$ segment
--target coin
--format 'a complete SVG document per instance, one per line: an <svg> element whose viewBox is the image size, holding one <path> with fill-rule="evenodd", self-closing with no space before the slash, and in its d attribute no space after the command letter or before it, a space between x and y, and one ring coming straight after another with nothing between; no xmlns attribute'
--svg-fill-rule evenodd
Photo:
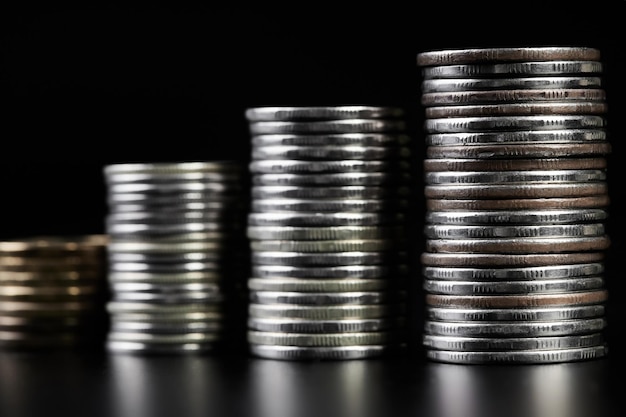
<svg viewBox="0 0 626 417"><path fill-rule="evenodd" d="M454 266L469 267L508 267L560 265L567 264L577 264L593 262L603 262L606 254L602 251L595 252L550 253L514 254L494 253L490 254L482 253L468 253L461 256L457 253L436 253L422 252L420 259L422 264L428 266L441 266L450 267Z"/></svg>
<svg viewBox="0 0 626 417"><path fill-rule="evenodd" d="M420 52L417 56L417 65L422 66L445 65L460 64L478 62L532 61L577 60L598 60L600 57L600 52L597 48L579 47L546 47L542 46L540 47L508 47L486 48L446 49Z"/></svg>
<svg viewBox="0 0 626 417"><path fill-rule="evenodd" d="M521 77L509 76L501 78L468 78L436 79L424 79L421 84L421 93L468 91L499 90L516 89L562 89L585 88L600 88L602 85L602 78L597 76L570 76L556 75L554 76L543 76Z"/></svg>
<svg viewBox="0 0 626 417"><path fill-rule="evenodd" d="M607 139L607 131L601 128L597 129L574 129L546 130L492 131L436 133L425 135L424 139L427 146L446 146L469 145L494 145L521 144L525 145L538 144L574 144L590 142L603 141Z"/></svg>
<svg viewBox="0 0 626 417"><path fill-rule="evenodd" d="M405 131L407 126L403 119L370 119L363 118L359 119L341 119L317 121L255 121L248 124L250 135L273 134L291 134L304 133L302 134L321 133L401 133Z"/></svg>
<svg viewBox="0 0 626 417"><path fill-rule="evenodd" d="M607 103L602 100L594 101L573 101L569 102L563 101L559 102L551 101L540 102L536 101L520 103L478 104L474 105L468 104L461 105L431 106L426 107L424 112L427 119L454 118L483 117L507 117L521 115L599 115L607 113L608 109Z"/></svg>
<svg viewBox="0 0 626 417"><path fill-rule="evenodd" d="M357 319L331 320L321 320L281 319L250 317L248 320L248 327L253 330L265 332L329 334L336 333L353 333L378 332L401 329L405 322L404 318L395 318Z"/></svg>
<svg viewBox="0 0 626 417"><path fill-rule="evenodd" d="M532 294L562 292L583 291L601 288L605 287L605 281L603 277L599 276L575 277L552 279L514 280L481 281L477 278L470 280L449 280L427 279L423 281L422 289L430 293L456 295L507 294Z"/></svg>
<svg viewBox="0 0 626 417"><path fill-rule="evenodd" d="M406 114L403 109L398 107L372 106L354 106L344 105L342 106L298 106L300 107L281 106L253 107L245 110L245 116L248 121L267 121L308 120L333 119L368 119L393 118L402 117Z"/></svg>
<svg viewBox="0 0 626 417"><path fill-rule="evenodd" d="M529 238L518 237L514 238L454 239L427 239L425 245L426 251L433 252L464 253L501 253L505 254L526 253L550 253L596 251L600 251L608 249L610 245L610 238L605 235L601 236L583 237Z"/></svg>
<svg viewBox="0 0 626 417"><path fill-rule="evenodd" d="M593 334L557 336L528 337L524 336L518 337L479 337L457 336L439 335L427 334L423 336L423 344L427 349L461 352L460 351L474 352L479 351L497 351L550 350L591 347L603 345L606 343L606 337L601 333L591 333Z"/></svg>
<svg viewBox="0 0 626 417"><path fill-rule="evenodd" d="M481 104L497 104L520 103L533 104L537 102L542 102L597 101L602 101L606 100L606 93L603 89L597 88L582 88L568 89L564 88L542 89L524 89L465 91L421 93L421 102L422 106L468 105Z"/></svg>
<svg viewBox="0 0 626 417"><path fill-rule="evenodd" d="M607 159L602 157L581 157L579 158L526 158L504 159L466 158L427 158L422 161L424 171L429 172L437 172L450 171L454 172L471 171L478 172L482 171L537 170L569 170L592 169L606 169L608 166Z"/></svg>
<svg viewBox="0 0 626 417"><path fill-rule="evenodd" d="M423 79L491 77L500 76L504 77L511 76L560 76L583 75L597 75L603 73L604 67L601 61L595 60L550 60L546 61L524 62L488 63L437 65L422 68L421 71Z"/></svg>
<svg viewBox="0 0 626 417"><path fill-rule="evenodd" d="M603 344L602 345L589 347L547 350L508 350L500 352L490 351L481 352L479 351L465 352L461 351L448 351L433 349L426 350L426 357L432 360L449 363L460 364L512 363L541 364L548 364L568 362L583 361L604 358L608 353L608 347Z"/></svg>
<svg viewBox="0 0 626 417"><path fill-rule="evenodd" d="M600 262L592 263L570 264L556 265L548 265L533 267L500 267L488 268L441 267L427 266L423 267L422 274L426 279L443 280L461 280L469 282L492 280L539 280L581 277L599 275L604 272L604 263Z"/></svg>
<svg viewBox="0 0 626 417"><path fill-rule="evenodd" d="M505 110L496 110L503 112L499 115L475 115L464 117L452 117L454 111L446 107L445 117L437 118L429 114L424 122L425 133L448 133L492 131L540 130L585 129L597 129L606 127L606 119L600 114L584 114L579 106L580 114L559 114L555 107L548 108L553 114L506 114ZM535 106L536 111L541 109ZM598 107L605 108L602 104Z"/></svg>
<svg viewBox="0 0 626 417"><path fill-rule="evenodd" d="M312 347L294 346L268 345L258 344L254 343L249 346L250 351L253 355L258 357L279 360L351 360L372 358L384 356L392 354L406 353L406 345L400 344L391 346L387 344L379 345L362 345L325 347L317 346Z"/></svg>
<svg viewBox="0 0 626 417"><path fill-rule="evenodd" d="M470 211L477 210L483 211L496 210L515 210L523 212L527 210L546 210L550 211L566 209L574 209L574 211L587 211L582 209L601 208L606 212L603 208L608 208L610 202L610 198L608 194L603 195L563 198L528 198L480 199L475 200L467 199L435 199L431 198L426 200L426 207L428 211L436 212L466 210ZM607 218L608 213L602 217Z"/></svg>
<svg viewBox="0 0 626 417"><path fill-rule="evenodd" d="M247 334L248 343L266 345L312 346L342 346L365 345L377 345L400 341L401 339L395 332L387 331L364 332L328 333L300 333L270 332L249 330Z"/></svg>
<svg viewBox="0 0 626 417"><path fill-rule="evenodd" d="M507 159L516 158L541 158L598 156L604 156L610 154L612 150L611 144L607 142L591 142L587 143L560 143L538 144L534 143L530 144L505 144L460 146L429 146L426 150L426 158L469 158L486 159L503 158Z"/></svg>
<svg viewBox="0 0 626 417"><path fill-rule="evenodd" d="M522 295L456 295L426 294L425 299L427 306L443 307L474 308L519 308L542 307L559 307L571 305L579 305L603 303L607 301L609 292L605 289L595 289L595 290L564 293L532 294Z"/></svg>
<svg viewBox="0 0 626 417"><path fill-rule="evenodd" d="M538 182L534 183L484 184L449 184L425 185L423 190L425 198L432 199L488 199L557 198L608 195L608 184L603 180L590 182L576 181L558 183ZM516 177L510 177L513 181Z"/></svg>
<svg viewBox="0 0 626 417"><path fill-rule="evenodd" d="M482 308L440 307L428 306L425 311L427 319L451 322L489 321L504 322L513 322L520 321L525 322L536 321L543 322L590 318L596 318L605 317L606 311L606 307L603 303L593 304L550 307L532 307L510 308Z"/></svg>
<svg viewBox="0 0 626 417"><path fill-rule="evenodd" d="M357 133L324 133L320 134L316 133L312 134L261 134L251 135L251 143L253 150L257 148L262 148L266 146L292 146L319 147L323 148L329 146L386 146L393 147L399 145L406 145L413 141L411 136L403 132L393 133L375 133L359 132Z"/></svg>
<svg viewBox="0 0 626 417"><path fill-rule="evenodd" d="M424 236L429 239L459 239L510 238L560 238L594 236L601 236L606 233L604 223L589 223L585 224L520 224L510 225L494 224L476 225L428 224L423 227Z"/></svg>

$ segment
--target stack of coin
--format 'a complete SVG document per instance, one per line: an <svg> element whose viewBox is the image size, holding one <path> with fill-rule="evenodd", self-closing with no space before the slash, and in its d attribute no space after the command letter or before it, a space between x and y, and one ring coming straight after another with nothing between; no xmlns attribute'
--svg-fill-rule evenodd
<svg viewBox="0 0 626 417"><path fill-rule="evenodd" d="M245 113L251 135L251 208L248 218L247 233L250 243L252 265L248 286L250 301L248 315L248 340L252 355L266 358L290 360L309 359L351 359L373 357L406 350L406 297L407 253L406 235L403 227L410 204L409 137L406 132L403 109L374 106L320 106L316 107L264 107L248 108Z"/></svg>
<svg viewBox="0 0 626 417"><path fill-rule="evenodd" d="M605 305L608 296L603 275L605 251L610 243L603 224L608 214L606 167L610 146L607 140L605 92L601 84L602 67L599 50L585 47L523 47L445 50L419 52L416 61L422 72L421 103L425 110L426 155L424 161L426 209L425 248L422 258L426 311L423 344L429 359L458 363L518 362L525 363L554 363L603 357L607 354Z"/></svg>
<svg viewBox="0 0 626 417"><path fill-rule="evenodd" d="M245 165L232 161L131 163L110 164L104 167L109 211L106 218L106 229L110 240L107 252L109 267L108 280L112 295L107 307L111 319L111 326L107 339L107 348L112 352L166 353L212 353L245 350L247 296L245 282L249 259L245 227L248 197Z"/></svg>
<svg viewBox="0 0 626 417"><path fill-rule="evenodd" d="M106 281L106 264L105 249L108 239L103 235L65 236L46 236L45 235L0 242L0 347L5 349L98 348L102 346L107 329L107 317L105 306L108 296Z"/></svg>

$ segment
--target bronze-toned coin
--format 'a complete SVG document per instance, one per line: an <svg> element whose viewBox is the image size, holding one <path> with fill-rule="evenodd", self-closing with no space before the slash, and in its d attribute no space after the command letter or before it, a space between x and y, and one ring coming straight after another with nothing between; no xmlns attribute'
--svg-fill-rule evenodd
<svg viewBox="0 0 626 417"><path fill-rule="evenodd" d="M455 110L471 112L476 110L472 107L466 106L431 108L426 108L427 116L423 126L425 133L458 133L465 132L469 133L484 132L534 130L594 129L606 128L606 118L600 114L589 114L578 105L579 114L562 114L558 112L556 107L551 104L551 113L539 114L524 114L520 113L506 114L506 109L496 110L502 112L490 115L476 115L461 117L455 114ZM429 112L440 111L436 109L446 110L440 119L428 114ZM502 108L502 106L477 106L485 110ZM509 111L514 110L519 106L512 107L508 106ZM540 110L540 105L534 105L535 110ZM605 106L597 103L591 103L601 107Z"/></svg>
<svg viewBox="0 0 626 417"><path fill-rule="evenodd" d="M484 199L489 198L493 199L522 198L560 198L604 195L608 194L608 185L606 181L595 181L593 182L547 183L525 184L464 184L426 185L423 189L425 198L440 199Z"/></svg>
<svg viewBox="0 0 626 417"><path fill-rule="evenodd" d="M473 210L528 210L539 209L543 210L601 208L609 207L610 199L608 194L591 196L564 198L530 198L488 199L478 199L474 200L470 199L427 199L425 203L427 210L434 211Z"/></svg>
<svg viewBox="0 0 626 417"><path fill-rule="evenodd" d="M608 142L597 141L599 142L579 143L557 143L541 144L537 143L527 144L504 144L460 146L428 146L426 150L426 157L434 159L443 158L457 158L492 159L501 158L505 159L522 158L555 158L597 156L605 156L610 154L612 150L612 145Z"/></svg>
<svg viewBox="0 0 626 417"><path fill-rule="evenodd" d="M428 306L460 308L524 308L556 306L579 305L605 303L608 299L608 289L595 289L597 290L547 294L519 295L456 295L426 294L425 301Z"/></svg>
<svg viewBox="0 0 626 417"><path fill-rule="evenodd" d="M425 250L429 252L466 253L499 253L503 254L530 253L559 253L568 252L601 251L610 248L610 238L607 236L594 236L592 237L536 238L511 238L457 239L427 239L425 243Z"/></svg>
<svg viewBox="0 0 626 417"><path fill-rule="evenodd" d="M448 49L420 52L417 56L417 66L428 66L462 64L473 63L477 62L482 63L531 61L579 60L596 60L600 59L600 50L595 48L581 47L506 47L484 48L452 49Z"/></svg>
<svg viewBox="0 0 626 417"><path fill-rule="evenodd" d="M572 89L558 88L560 89L525 89L503 90L465 91L422 93L421 98L421 104L424 106L435 106L475 104L484 104L531 103L542 102L597 101L602 101L606 100L606 94L604 90L599 88L585 89L582 88Z"/></svg>
<svg viewBox="0 0 626 417"><path fill-rule="evenodd" d="M600 88L602 85L602 78L598 76L558 76L553 76L506 77L500 78L478 78L424 79L421 84L421 93L428 93L470 91L528 89L560 89L589 88Z"/></svg>
<svg viewBox="0 0 626 417"><path fill-rule="evenodd" d="M599 75L603 72L603 65L601 61L593 60L550 60L546 61L537 61L494 63L454 64L444 65L428 66L421 69L423 79L457 78L492 77L548 76Z"/></svg>
<svg viewBox="0 0 626 417"><path fill-rule="evenodd" d="M606 169L608 165L606 158L600 157L581 157L579 158L527 158L505 159L465 158L427 158L422 161L424 171L428 172L445 171L498 171L521 170L568 170L591 169Z"/></svg>
<svg viewBox="0 0 626 417"><path fill-rule="evenodd" d="M425 108L425 117L432 119L462 117L500 116L523 115L595 115L607 113L608 105L605 101L594 101L552 102L548 101L544 102L513 103L497 104L465 105L434 106Z"/></svg>
<svg viewBox="0 0 626 417"><path fill-rule="evenodd" d="M424 139L427 146L447 146L470 145L508 145L521 144L525 146L536 144L572 144L594 142L607 140L607 133L605 129L600 129L574 128L573 129L545 130L492 131L436 133L425 135Z"/></svg>
<svg viewBox="0 0 626 417"><path fill-rule="evenodd" d="M545 266L567 264L577 264L597 262L604 262L606 254L602 251L595 252L548 253L503 254L505 253L468 253L461 256L457 253L443 253L423 252L420 257L421 263L426 266L456 267L518 267Z"/></svg>

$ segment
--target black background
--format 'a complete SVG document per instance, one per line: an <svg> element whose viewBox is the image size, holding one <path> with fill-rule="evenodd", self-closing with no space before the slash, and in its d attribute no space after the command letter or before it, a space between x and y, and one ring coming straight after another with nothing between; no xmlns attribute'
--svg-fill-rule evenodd
<svg viewBox="0 0 626 417"><path fill-rule="evenodd" d="M511 46L586 46L600 49L604 68L603 82L609 109L606 115L613 150L609 158L608 180L611 200L610 215L607 225L612 241L607 260L607 283L611 296L609 308L615 356L624 351L617 335L626 317L620 298L626 287L621 262L625 221L622 191L625 38L623 34L624 0L578 4L571 2L478 3L466 2L384 2L288 3L281 5L272 3L197 5L178 4L140 7L114 2L91 2L86 6L3 6L0 15L0 136L0 240L47 234L67 235L104 232L105 196L102 168L111 163L234 159L245 163L250 151L245 108L263 105L329 105L350 104L402 106L406 111L414 150L415 167L419 171L424 146L421 140L422 112L419 102L420 72L415 63L418 52L443 48ZM424 212L415 212L415 225L420 225ZM423 184L415 182L418 198Z"/></svg>

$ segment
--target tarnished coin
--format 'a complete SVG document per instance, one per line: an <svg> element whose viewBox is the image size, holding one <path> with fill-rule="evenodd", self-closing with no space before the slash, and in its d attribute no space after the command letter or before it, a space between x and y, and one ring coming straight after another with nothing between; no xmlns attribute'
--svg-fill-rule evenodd
<svg viewBox="0 0 626 417"><path fill-rule="evenodd" d="M543 307L560 307L572 305L581 305L605 303L608 299L608 293L607 289L594 289L596 290L559 293L533 294L499 295L448 295L427 293L425 297L426 306L456 308L520 308Z"/></svg>
<svg viewBox="0 0 626 417"><path fill-rule="evenodd" d="M576 75L568 76L557 75L553 76L543 76L521 77L510 76L499 78L470 78L432 79L424 79L421 84L421 90L422 94L429 93L445 92L499 90L526 89L564 89L587 88L600 88L602 85L602 78L598 76L592 76Z"/></svg>
<svg viewBox="0 0 626 417"><path fill-rule="evenodd" d="M495 171L538 170L542 171L547 170L569 170L606 169L608 166L607 159L603 157L580 157L578 158L526 158L504 159L468 158L427 158L422 161L424 171L429 172L440 172L451 171L455 172L472 171L476 172L485 171Z"/></svg>
<svg viewBox="0 0 626 417"><path fill-rule="evenodd" d="M605 317L606 311L606 307L604 303L593 304L550 307L495 308L473 308L451 307L440 307L428 306L425 311L427 318L431 320L450 322L470 322L474 321L479 322L487 321L502 322L515 322L519 321L524 322L537 321L544 322L591 318L598 318Z"/></svg>
<svg viewBox="0 0 626 417"><path fill-rule="evenodd" d="M555 88L551 89L520 89L498 90L462 91L421 93L421 105L430 107L435 106L458 105L524 103L549 102L590 101L602 101L606 100L606 93L603 89L597 88Z"/></svg>
<svg viewBox="0 0 626 417"><path fill-rule="evenodd" d="M526 62L490 63L460 64L440 65L421 68L422 78L426 79L449 78L465 78L507 76L519 77L522 76L560 76L583 75L598 75L603 73L604 68L602 62L597 60L550 60L546 61Z"/></svg>
<svg viewBox="0 0 626 417"><path fill-rule="evenodd" d="M605 261L605 253L602 251L594 251L592 252L550 253L528 253L516 254L494 253L468 253L461 256L457 253L445 253L423 252L420 258L422 264L426 266L457 267L526 267L589 263Z"/></svg>
<svg viewBox="0 0 626 417"><path fill-rule="evenodd" d="M431 252L466 253L500 253L504 254L527 253L552 253L598 251L602 251L610 248L610 238L606 235L601 236L577 237L513 238L456 239L426 239L425 250Z"/></svg>
<svg viewBox="0 0 626 417"><path fill-rule="evenodd" d="M595 276L602 274L605 270L604 262L595 262L593 263L570 264L556 265L549 265L533 267L505 267L491 268L487 267L481 268L445 267L426 266L422 268L422 274L426 279L441 280L462 280L468 282L491 280L499 281L504 280L549 280L567 278Z"/></svg>
<svg viewBox="0 0 626 417"><path fill-rule="evenodd" d="M586 101L564 101L558 102L554 101L493 104L476 104L432 106L426 107L424 112L426 118L437 120L441 118L495 117L505 117L527 115L601 115L607 113L608 109L608 105L604 100Z"/></svg>
<svg viewBox="0 0 626 417"><path fill-rule="evenodd" d="M311 147L322 148L336 146L377 146L394 147L400 145L406 145L412 142L412 138L407 134L402 132L396 133L372 133L360 132L358 133L296 134L259 134L251 136L251 144L253 149L268 146L284 146Z"/></svg>
<svg viewBox="0 0 626 417"><path fill-rule="evenodd" d="M455 295L516 294L531 294L579 291L584 291L602 288L606 285L603 276L588 276L586 277L573 277L553 279L515 280L479 281L477 279L465 281L448 279L444 280L434 279L424 279L422 288L429 293Z"/></svg>
<svg viewBox="0 0 626 417"><path fill-rule="evenodd" d="M587 61L600 59L600 53L599 49L584 47L554 47L550 46L546 47L507 47L485 48L452 49L448 49L420 52L417 56L417 66L424 66L447 65L481 62L499 62L538 61L571 60L582 60Z"/></svg>
<svg viewBox="0 0 626 417"><path fill-rule="evenodd" d="M426 348L447 351L463 351L474 352L478 351L482 352L487 351L514 351L531 350L529 351L567 349L600 346L606 344L606 337L601 333L559 336L525 337L478 337L441 335L425 334L422 339L423 344Z"/></svg>
<svg viewBox="0 0 626 417"><path fill-rule="evenodd" d="M270 106L249 108L245 110L245 116L248 121L286 121L336 119L371 119L394 118L402 117L406 114L403 109L398 107L378 106L348 105L342 105L338 106Z"/></svg>
<svg viewBox="0 0 626 417"><path fill-rule="evenodd" d="M394 119L372 119L363 118L359 119L341 119L317 121L255 121L247 123L251 135L275 134L296 134L300 133L305 134L352 133L403 133L407 128L406 122L402 118Z"/></svg>
<svg viewBox="0 0 626 417"><path fill-rule="evenodd" d="M265 345L264 344L250 344L249 349L252 355L263 358L279 360L351 360L373 358L385 356L392 354L397 355L402 353L406 353L406 344L363 345L343 346L334 346L330 347L320 346L309 347L299 346Z"/></svg>
<svg viewBox="0 0 626 417"><path fill-rule="evenodd" d="M90 235L61 236L45 235L35 236L11 240L6 240L0 241L0 256L11 256L32 257L36 258L43 257L63 257L71 255L74 256L100 256L103 252L109 242L109 237L105 234L94 234Z"/></svg>
<svg viewBox="0 0 626 417"><path fill-rule="evenodd" d="M594 156L605 156L610 154L612 150L610 142L595 141L586 143L550 143L540 144L536 143L528 144L508 144L478 145L466 146L462 145L456 146L428 146L426 150L426 158L465 158L488 159L501 158L505 159L518 158L557 158Z"/></svg>
<svg viewBox="0 0 626 417"><path fill-rule="evenodd" d="M450 211L457 214L460 210L477 211L487 211L491 210L512 211L517 211L524 212L528 210L536 210L557 211L571 209L575 209L572 211L588 211L585 209L591 209L602 208L601 212L610 205L610 198L608 194L601 195L578 197L554 198L515 198L493 199L437 199L431 198L426 200L426 209L431 212L441 212ZM608 217L605 214L603 218Z"/></svg>
<svg viewBox="0 0 626 417"><path fill-rule="evenodd" d="M321 334L377 332L388 331L395 331L401 329L407 320L403 317L391 317L371 319L318 320L283 319L248 317L248 328L257 331L267 332Z"/></svg>
<svg viewBox="0 0 626 417"><path fill-rule="evenodd" d="M425 135L424 139L427 146L447 146L470 145L493 145L522 144L525 146L533 144L572 144L602 141L607 140L607 134L606 130L601 128L595 129L574 129L548 130L538 130L498 131L437 133Z"/></svg>
<svg viewBox="0 0 626 417"><path fill-rule="evenodd" d="M562 198L587 196L608 195L608 185L605 180L589 181L575 181L556 183L543 182L529 183L487 184L451 184L425 185L423 190L426 198L431 199L489 199L556 198Z"/></svg>
<svg viewBox="0 0 626 417"><path fill-rule="evenodd" d="M402 341L402 339L396 332L390 331L360 332L330 333L300 333L270 332L250 330L247 333L248 343L266 345L312 346L342 346L365 345L376 345Z"/></svg>
<svg viewBox="0 0 626 417"><path fill-rule="evenodd" d="M495 225L490 224L478 225L426 224L423 229L424 236L429 239L451 239L516 238L562 238L573 237L602 236L606 233L604 223L589 223L585 224L529 224L503 225L499 224Z"/></svg>
<svg viewBox="0 0 626 417"><path fill-rule="evenodd" d="M536 114L532 115L524 114L507 115L505 110L500 110L500 115L473 115L469 117L452 117L454 111L446 107L447 111L443 117L437 118L429 114L424 122L424 129L426 133L447 133L495 131L536 130L591 129L598 129L606 127L606 118L600 114L589 114L580 107L581 114L559 114L555 107L552 107L552 114Z"/></svg>
<svg viewBox="0 0 626 417"><path fill-rule="evenodd" d="M519 364L523 363L530 364L547 364L593 360L606 357L608 353L608 347L604 344L597 346L547 350L517 350L495 351L450 351L434 349L427 349L426 353L426 357L431 360L448 363L459 364L514 363Z"/></svg>

